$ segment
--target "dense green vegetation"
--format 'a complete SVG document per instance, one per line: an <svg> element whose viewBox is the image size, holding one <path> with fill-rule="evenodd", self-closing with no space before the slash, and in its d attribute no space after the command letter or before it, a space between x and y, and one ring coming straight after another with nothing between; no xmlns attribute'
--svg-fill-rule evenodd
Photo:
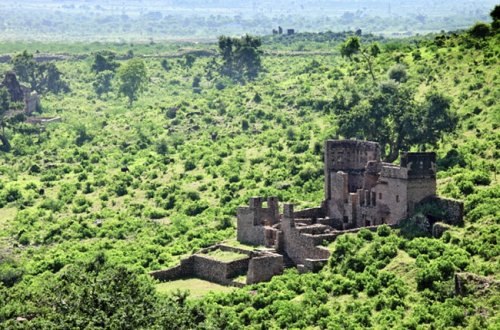
<svg viewBox="0 0 500 330"><path fill-rule="evenodd" d="M124 61L103 54L106 65L97 55L52 63L70 88L61 92L42 89L42 116L60 116L64 121L44 127L25 123L13 123L4 130L11 144L10 152L0 152L0 324L6 328L112 327L177 328L353 328L370 327L408 329L458 327L474 329L499 328L499 291L487 291L457 297L453 291L453 274L459 270L499 279L500 186L497 179L500 141L499 74L500 39L495 23L484 36L472 31L411 40L387 40L380 43L380 53L372 59L371 71L364 61L340 57L341 42L329 43L331 54L315 53L311 42L307 56L287 56L287 51L259 57L263 69L250 80L235 80L221 72L224 58L187 56L164 59L143 57L135 48ZM439 240L381 226L375 234L367 231L341 237L332 245L333 257L319 274L298 275L293 269L267 283L192 300L182 292L166 295L156 292L147 272L175 265L181 256L234 236L235 209L253 195L275 196L303 207L317 205L323 197L322 141L342 133L344 112L352 108L366 113L366 121L376 120L380 94L387 90L404 92L405 109L428 125L434 120L426 115L444 109L457 124L443 135L428 135L429 140L405 141L403 147L415 150L433 147L438 153L440 194L465 200L466 225L449 229ZM142 63L147 75L142 94L133 94L133 99L120 95L121 73L132 63ZM13 69L10 63L1 64L0 71ZM399 109L395 100L388 116ZM264 52L277 46L263 43Z"/></svg>

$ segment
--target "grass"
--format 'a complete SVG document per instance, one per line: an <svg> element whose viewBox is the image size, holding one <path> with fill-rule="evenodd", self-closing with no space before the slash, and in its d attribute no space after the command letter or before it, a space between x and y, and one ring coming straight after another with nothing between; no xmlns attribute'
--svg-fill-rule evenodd
<svg viewBox="0 0 500 330"><path fill-rule="evenodd" d="M230 292L234 290L234 287L228 287L207 281L199 279L193 278L167 282L156 285L156 290L160 293L165 294L179 290L185 290L189 291L192 298L200 298L206 295L211 292Z"/></svg>
<svg viewBox="0 0 500 330"><path fill-rule="evenodd" d="M232 239L230 239L223 242L224 244L232 247L239 248L251 251L252 251L256 249L266 248L263 246L257 246L245 244L238 241L234 238Z"/></svg>
<svg viewBox="0 0 500 330"><path fill-rule="evenodd" d="M214 250L216 251L211 251L205 254L208 256L216 260L224 262L229 262L243 259L247 258L247 255L235 252L218 250Z"/></svg>
<svg viewBox="0 0 500 330"><path fill-rule="evenodd" d="M390 271L395 273L399 275L405 282L407 284L411 287L416 287L416 276L417 268L415 264L415 259L409 256L408 253L402 250L398 250L398 253L396 257L392 259L390 263L384 268L386 271Z"/></svg>
<svg viewBox="0 0 500 330"><path fill-rule="evenodd" d="M1 208L0 211L0 230L3 229L8 222L8 221L13 220L17 212L17 209L15 208Z"/></svg>
<svg viewBox="0 0 500 330"><path fill-rule="evenodd" d="M248 282L246 282L247 280L247 276L245 275L241 275L233 279L234 282L245 284Z"/></svg>

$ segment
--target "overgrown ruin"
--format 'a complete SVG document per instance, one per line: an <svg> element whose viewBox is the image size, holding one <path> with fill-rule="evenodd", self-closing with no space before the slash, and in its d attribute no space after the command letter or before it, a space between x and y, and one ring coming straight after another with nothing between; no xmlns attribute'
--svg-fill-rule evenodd
<svg viewBox="0 0 500 330"><path fill-rule="evenodd" d="M398 226L402 220L410 218L425 204L439 209L440 219L427 215L432 225L439 221L455 225L463 222L463 202L441 198L436 195L436 154L432 152L405 152L401 154L400 165L381 162L380 145L376 142L353 140L327 140L325 144L324 181L324 200L319 207L295 211L294 204L284 204L281 214L277 197L266 198L256 197L251 198L248 206L240 207L237 212L237 241L243 244L262 247L254 251L246 250L247 257L239 261L237 275L247 274L246 284L269 280L273 276L281 273L286 266L294 266L303 272L320 270L330 256L330 250L323 244L334 241L337 236L347 233L356 232L363 228L374 230L381 225ZM180 266L152 273L153 277L162 280L171 280L176 278L193 276L223 284L238 285L224 269L231 266L221 261L217 267L206 261L205 251L200 252L181 262ZM224 245L218 245L210 249L235 249Z"/></svg>

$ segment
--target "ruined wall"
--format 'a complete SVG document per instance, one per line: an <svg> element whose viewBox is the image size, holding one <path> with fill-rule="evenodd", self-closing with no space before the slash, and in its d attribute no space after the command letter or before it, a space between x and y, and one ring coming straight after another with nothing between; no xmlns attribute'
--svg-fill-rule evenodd
<svg viewBox="0 0 500 330"><path fill-rule="evenodd" d="M40 100L39 95L35 92L31 92L27 91L29 92L25 92L24 100L25 106L25 114L30 115L37 111L40 106Z"/></svg>
<svg viewBox="0 0 500 330"><path fill-rule="evenodd" d="M329 172L330 179L329 184L330 198L326 201L327 209L327 216L334 219L338 219L342 220L345 213L345 204L348 200L348 177L347 173L341 172Z"/></svg>
<svg viewBox="0 0 500 330"><path fill-rule="evenodd" d="M438 197L433 199L440 209L444 211L445 215L443 219L447 224L455 225L459 225L463 224L464 208L464 203L460 201Z"/></svg>
<svg viewBox="0 0 500 330"><path fill-rule="evenodd" d="M436 194L436 181L431 179L418 179L414 180L408 180L407 196L408 206L408 211L410 215L415 211L415 207L421 202L425 199L429 197L434 197Z"/></svg>
<svg viewBox="0 0 500 330"><path fill-rule="evenodd" d="M397 224L400 220L404 219L408 216L407 212L408 204L407 196L408 192L407 169L389 164L383 164L378 183L374 188L375 194L377 201L377 213L376 218L372 223L373 225L386 224Z"/></svg>
<svg viewBox="0 0 500 330"><path fill-rule="evenodd" d="M270 280L273 276L277 275L282 274L284 267L283 256L278 254L266 254L266 255L258 257L253 258L249 261L247 277L247 284L252 284Z"/></svg>
<svg viewBox="0 0 500 330"><path fill-rule="evenodd" d="M365 167L365 169L363 185L362 189L366 190L370 190L375 186L378 181L379 175L382 169L382 163L379 161L368 161L368 162Z"/></svg>
<svg viewBox="0 0 500 330"><path fill-rule="evenodd" d="M432 152L426 153L414 153L406 152L401 154L401 167L406 168L407 169L408 183L407 197L408 201L408 210L409 214L413 213L416 205L424 199L424 198L436 195L436 154Z"/></svg>
<svg viewBox="0 0 500 330"><path fill-rule="evenodd" d="M255 226L254 223L255 215L255 211L249 208L244 207L238 208L237 217L237 240L243 244L258 245L265 245L264 230L264 226Z"/></svg>
<svg viewBox="0 0 500 330"><path fill-rule="evenodd" d="M182 259L179 265L174 267L169 268L164 270L154 271L150 273L153 278L163 282L165 281L169 281L193 276L193 260L192 256L186 259Z"/></svg>
<svg viewBox="0 0 500 330"><path fill-rule="evenodd" d="M304 264L305 259L328 259L330 255L329 251L323 247L316 246L315 235L305 234L301 234L297 228L295 228L293 208L293 204L285 204L285 206L281 229L283 233L283 249L291 260L296 264Z"/></svg>
<svg viewBox="0 0 500 330"><path fill-rule="evenodd" d="M195 254L186 259L182 259L180 265L168 269L151 272L150 275L154 278L160 281L168 281L191 277L195 277L224 285L228 285L232 283L232 278L242 275L247 274L250 257L229 262L225 262L216 260L201 254ZM216 246L201 251L207 252L220 247Z"/></svg>
<svg viewBox="0 0 500 330"><path fill-rule="evenodd" d="M443 213L443 216L439 219L433 219L436 220L441 220L448 224L453 225L459 225L463 224L464 208L464 203L461 201L439 197L432 196L424 199L420 202L417 206L428 204L432 205L436 208L439 213Z"/></svg>
<svg viewBox="0 0 500 330"><path fill-rule="evenodd" d="M232 278L246 273L248 269L249 258L247 258L230 262L224 262L216 260L200 255L193 255L193 276L213 282L221 284L229 284Z"/></svg>
<svg viewBox="0 0 500 330"><path fill-rule="evenodd" d="M239 207L237 213L237 240L243 243L254 245L266 245L265 228L262 226L271 226L278 223L280 219L279 210L279 202L277 197L269 197L267 200L267 207L263 207L263 198L259 197L254 197L249 199L249 207Z"/></svg>
<svg viewBox="0 0 500 330"><path fill-rule="evenodd" d="M300 219L304 218L305 219L313 219L324 218L326 215L324 208L320 207L316 208L309 208L294 212L295 216L295 218Z"/></svg>
<svg viewBox="0 0 500 330"><path fill-rule="evenodd" d="M327 140L325 143L325 200L332 198L330 172L335 172L342 171L348 174L348 186L349 192L353 192L363 187L365 167L369 161L380 161L380 148L378 143L369 141L347 140Z"/></svg>
<svg viewBox="0 0 500 330"><path fill-rule="evenodd" d="M455 295L466 295L470 294L479 295L485 295L500 291L500 281L493 279L495 278L481 276L471 273L463 272L465 273L455 273L454 279L455 281Z"/></svg>

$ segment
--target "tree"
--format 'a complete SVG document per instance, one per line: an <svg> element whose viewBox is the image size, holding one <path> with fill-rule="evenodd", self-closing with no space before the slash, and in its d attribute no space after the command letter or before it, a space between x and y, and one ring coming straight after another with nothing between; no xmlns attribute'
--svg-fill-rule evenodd
<svg viewBox="0 0 500 330"><path fill-rule="evenodd" d="M3 151L8 152L10 149L10 145L5 133L4 129L5 125L4 117L9 109L10 105L10 96L6 88L1 88L0 91L0 124L2 131L0 135L0 141L3 145L0 145L0 151Z"/></svg>
<svg viewBox="0 0 500 330"><path fill-rule="evenodd" d="M40 85L44 87L46 90L51 92L55 94L58 94L62 92L68 92L69 88L66 82L61 79L61 73L54 63L47 63L49 64L39 66L44 73L46 73L41 75L41 80Z"/></svg>
<svg viewBox="0 0 500 330"><path fill-rule="evenodd" d="M222 58L222 64L219 69L219 72L223 75L228 76L237 81L252 80L256 78L262 69L261 57L260 59L261 52L259 49L262 44L260 38L247 35L239 39L223 36L219 37L219 53Z"/></svg>
<svg viewBox="0 0 500 330"><path fill-rule="evenodd" d="M192 54L186 54L184 58L185 62L185 66L188 68L191 68L195 62L196 61L196 57Z"/></svg>
<svg viewBox="0 0 500 330"><path fill-rule="evenodd" d="M490 13L491 18L492 16L493 21L495 21L500 20L500 5L496 5L492 11Z"/></svg>
<svg viewBox="0 0 500 330"><path fill-rule="evenodd" d="M111 52L99 52L95 54L93 63L91 69L91 70L95 72L96 74L104 71L108 71L115 72L119 65L115 60L115 54Z"/></svg>
<svg viewBox="0 0 500 330"><path fill-rule="evenodd" d="M36 62L34 60L33 55L29 53L26 50L21 53L16 55L12 58L11 63L13 66L13 71L15 71L20 81L25 82L30 84L32 90L37 90L37 75L38 71Z"/></svg>
<svg viewBox="0 0 500 330"><path fill-rule="evenodd" d="M421 135L418 139L422 147L425 147L425 144L434 145L440 140L444 133L449 133L454 131L458 123L458 117L451 109L452 100L449 98L437 92L432 92L426 95L425 100L421 107L423 122L421 133Z"/></svg>
<svg viewBox="0 0 500 330"><path fill-rule="evenodd" d="M161 65L164 70L168 72L170 70L170 66L168 61L166 60L168 59L164 59L161 61Z"/></svg>
<svg viewBox="0 0 500 330"><path fill-rule="evenodd" d="M60 71L54 63L36 63L32 54L30 54L26 51L23 52L14 56L11 62L19 80L29 84L31 89L41 93L49 91L57 94L61 92L68 92L69 88L68 84L62 80L62 75Z"/></svg>
<svg viewBox="0 0 500 330"><path fill-rule="evenodd" d="M471 36L476 38L483 39L490 35L491 30L489 25L484 23L478 22L480 23L476 23L469 31L469 32Z"/></svg>
<svg viewBox="0 0 500 330"><path fill-rule="evenodd" d="M104 94L108 94L111 90L112 86L112 80L114 76L114 72L107 70L97 73L97 74L93 84L94 91L95 91L99 98Z"/></svg>
<svg viewBox="0 0 500 330"><path fill-rule="evenodd" d="M385 161L392 162L397 159L401 150L407 150L414 146L419 146L422 150L427 145L435 145L445 132L452 132L457 124L457 117L451 110L451 103L450 99L439 94L435 93L428 94L423 103L415 102L415 92L403 85L392 80L382 83L375 89L370 90L364 97L356 90L336 97L334 103L339 125L339 133L347 137L358 137L380 142L382 155Z"/></svg>
<svg viewBox="0 0 500 330"><path fill-rule="evenodd" d="M125 95L129 100L129 107L137 99L138 95L144 90L147 79L147 72L145 64L143 60L139 59L131 59L119 68L117 76L120 83L119 90L120 94Z"/></svg>
<svg viewBox="0 0 500 330"><path fill-rule="evenodd" d="M377 43L373 43L367 47L362 47L359 37L349 37L340 47L340 52L343 57L347 57L351 61L355 55L360 54L363 59L366 63L368 67L371 76L374 82L377 82L373 70L373 62L376 57L380 54L381 50Z"/></svg>
<svg viewBox="0 0 500 330"><path fill-rule="evenodd" d="M495 31L499 29L500 29L500 5L496 5L492 11L491 10L490 16L492 17L493 21L491 25L492 27Z"/></svg>

